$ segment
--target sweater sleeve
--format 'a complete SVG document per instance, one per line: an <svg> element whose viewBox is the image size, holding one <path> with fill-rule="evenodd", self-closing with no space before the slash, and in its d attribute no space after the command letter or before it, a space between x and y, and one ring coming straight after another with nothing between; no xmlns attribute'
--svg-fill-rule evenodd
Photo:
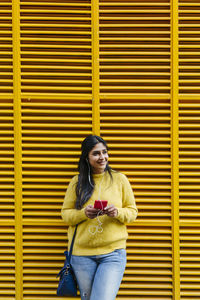
<svg viewBox="0 0 200 300"><path fill-rule="evenodd" d="M137 218L138 211L136 205L134 196L131 185L130 184L127 177L126 176L122 174L123 178L122 179L122 208L118 208L118 214L116 218L117 219L122 223L126 224L131 223Z"/></svg>
<svg viewBox="0 0 200 300"><path fill-rule="evenodd" d="M61 211L61 215L63 220L67 225L72 226L73 226L87 219L87 216L85 215L84 208L80 210L75 209L76 195L76 190L75 192L77 180L77 176L74 176L69 184L68 188L66 192L63 205Z"/></svg>

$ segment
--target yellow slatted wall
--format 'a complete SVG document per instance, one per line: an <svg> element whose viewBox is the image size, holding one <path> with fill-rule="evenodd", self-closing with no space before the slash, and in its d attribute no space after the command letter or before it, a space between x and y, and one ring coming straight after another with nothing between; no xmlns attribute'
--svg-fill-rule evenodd
<svg viewBox="0 0 200 300"><path fill-rule="evenodd" d="M12 45L12 2L8 0L0 2L0 96L1 94L0 103L0 196L1 200L0 205L0 282L0 289L1 299L14 299L15 295L15 217L14 184L14 135L13 112L13 68Z"/></svg>
<svg viewBox="0 0 200 300"><path fill-rule="evenodd" d="M181 299L199 299L200 297L200 232L200 224L199 220L200 214L200 203L199 199L200 193L199 187L200 177L200 146L199 142L200 126L200 40L200 1L180 1L179 19L180 24L179 31L179 44L180 50L179 55L180 81L179 85L180 101L179 105L180 117L179 129L180 133L180 223L180 249L181 261L180 265L181 285Z"/></svg>
<svg viewBox="0 0 200 300"><path fill-rule="evenodd" d="M200 273L199 170L199 156L200 62L200 1L173 0L65 0L1 0L0 5L0 168L0 196L0 300L56 300L57 274L63 263L63 253L67 245L67 229L60 217L60 210L68 183L76 171L81 142L86 135L93 133L99 134L107 140L110 148L110 164L114 169L124 172L128 177L135 193L139 214L137 221L128 227L129 237L127 244L128 260L126 270L117 299L150 300L191 300L200 299L199 281Z"/></svg>

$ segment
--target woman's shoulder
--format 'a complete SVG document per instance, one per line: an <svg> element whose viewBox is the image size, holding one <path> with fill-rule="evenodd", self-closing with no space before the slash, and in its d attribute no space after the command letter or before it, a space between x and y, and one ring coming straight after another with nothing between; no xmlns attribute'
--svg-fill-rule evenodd
<svg viewBox="0 0 200 300"><path fill-rule="evenodd" d="M119 180L124 182L124 181L128 180L125 174L122 173L114 170L112 170L111 173L114 179Z"/></svg>
<svg viewBox="0 0 200 300"><path fill-rule="evenodd" d="M75 175L71 178L70 183L71 185L79 183L78 182L78 175Z"/></svg>

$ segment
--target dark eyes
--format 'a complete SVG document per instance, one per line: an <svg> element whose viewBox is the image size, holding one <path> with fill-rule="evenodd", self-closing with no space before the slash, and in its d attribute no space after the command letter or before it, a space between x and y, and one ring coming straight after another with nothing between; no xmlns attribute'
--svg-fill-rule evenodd
<svg viewBox="0 0 200 300"><path fill-rule="evenodd" d="M93 152L93 155L100 155L100 152L99 151L95 152L97 151ZM102 153L105 154L107 153L107 150L103 150Z"/></svg>

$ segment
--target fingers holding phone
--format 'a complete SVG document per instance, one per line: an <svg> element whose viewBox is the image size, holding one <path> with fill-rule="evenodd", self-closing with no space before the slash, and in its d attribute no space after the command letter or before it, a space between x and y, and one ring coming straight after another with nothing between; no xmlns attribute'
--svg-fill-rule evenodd
<svg viewBox="0 0 200 300"><path fill-rule="evenodd" d="M112 204L110 205L108 205L104 210L105 214L110 217L117 217L118 213L118 211L116 207Z"/></svg>
<svg viewBox="0 0 200 300"><path fill-rule="evenodd" d="M89 206L86 206L85 210L85 214L88 218L92 219L96 218L99 211L99 210L95 208L91 205L87 205Z"/></svg>
<svg viewBox="0 0 200 300"><path fill-rule="evenodd" d="M98 201L99 200L95 201L95 206L89 205L85 208L85 213L88 218L93 219L97 217L98 216L102 215L106 215L110 217L116 217L118 215L118 211L116 207L115 206L111 204L112 205L105 206L107 205L107 201L103 202L103 209L100 208L100 203L99 205ZM102 203L101 204L102 206Z"/></svg>

